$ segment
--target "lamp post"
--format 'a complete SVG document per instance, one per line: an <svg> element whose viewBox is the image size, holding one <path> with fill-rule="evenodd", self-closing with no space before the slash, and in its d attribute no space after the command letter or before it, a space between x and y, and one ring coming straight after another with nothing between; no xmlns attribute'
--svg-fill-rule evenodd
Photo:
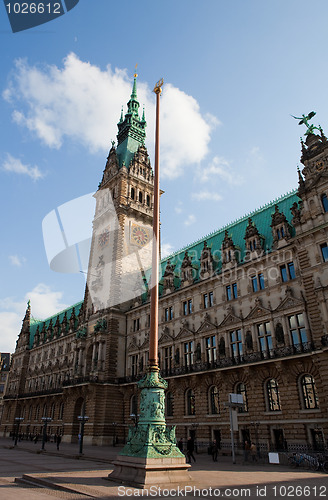
<svg viewBox="0 0 328 500"><path fill-rule="evenodd" d="M115 448L116 444L116 430L117 422L114 422L112 423L113 427L113 445Z"/></svg>
<svg viewBox="0 0 328 500"><path fill-rule="evenodd" d="M80 429L79 442L79 454L82 455L83 453L83 443L84 431L85 421L86 423L89 419L89 417L84 415L80 415L82 416L78 416L78 420L79 420L81 425Z"/></svg>
<svg viewBox="0 0 328 500"><path fill-rule="evenodd" d="M25 419L22 417L15 417L16 427L16 433L14 445L16 446L17 444L19 433L19 429L21 422Z"/></svg>
<svg viewBox="0 0 328 500"><path fill-rule="evenodd" d="M47 424L51 422L52 420L52 418L50 417L42 417L41 419L43 423L43 430L42 441L42 445L41 450L44 450L45 448L45 443L47 440Z"/></svg>

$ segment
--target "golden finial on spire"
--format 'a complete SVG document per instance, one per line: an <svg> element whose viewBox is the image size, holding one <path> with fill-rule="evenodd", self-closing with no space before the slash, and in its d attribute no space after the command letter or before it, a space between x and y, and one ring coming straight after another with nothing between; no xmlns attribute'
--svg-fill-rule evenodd
<svg viewBox="0 0 328 500"><path fill-rule="evenodd" d="M153 90L154 93L159 94L162 92L161 86L162 88L164 81L162 77L156 84Z"/></svg>
<svg viewBox="0 0 328 500"><path fill-rule="evenodd" d="M135 70L134 77L137 78L138 76L138 75L136 71L137 69L138 64L137 62L135 66Z"/></svg>

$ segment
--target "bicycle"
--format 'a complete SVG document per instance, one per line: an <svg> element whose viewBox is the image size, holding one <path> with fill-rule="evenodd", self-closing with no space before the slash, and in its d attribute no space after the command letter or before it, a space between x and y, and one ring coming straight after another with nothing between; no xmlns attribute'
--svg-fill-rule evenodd
<svg viewBox="0 0 328 500"><path fill-rule="evenodd" d="M296 453L292 453L294 454L288 457L288 462L290 466L296 468L296 467L305 466L313 470L318 470L317 468L319 462L316 458L306 454Z"/></svg>

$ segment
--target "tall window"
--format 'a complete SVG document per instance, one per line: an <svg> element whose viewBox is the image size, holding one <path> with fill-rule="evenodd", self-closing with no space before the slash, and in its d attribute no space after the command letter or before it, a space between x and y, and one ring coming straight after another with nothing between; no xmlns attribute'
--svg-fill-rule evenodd
<svg viewBox="0 0 328 500"><path fill-rule="evenodd" d="M170 391L166 393L166 397L165 401L166 405L166 415L169 416L173 416L173 395Z"/></svg>
<svg viewBox="0 0 328 500"><path fill-rule="evenodd" d="M251 277L253 292L256 292L265 288L264 280L264 276L263 273L260 273L256 276Z"/></svg>
<svg viewBox="0 0 328 500"><path fill-rule="evenodd" d="M243 353L242 336L241 330L237 328L237 330L230 332L230 336L231 352L233 358L239 360L241 357Z"/></svg>
<svg viewBox="0 0 328 500"><path fill-rule="evenodd" d="M187 367L191 367L193 363L193 341L189 341L189 342L184 343L184 354L185 366Z"/></svg>
<svg viewBox="0 0 328 500"><path fill-rule="evenodd" d="M237 384L236 388L236 392L237 394L241 394L243 397L243 401L244 405L243 407L238 409L239 413L248 412L248 403L246 385L243 383L241 382Z"/></svg>
<svg viewBox="0 0 328 500"><path fill-rule="evenodd" d="M313 377L310 375L304 375L301 379L301 385L302 393L304 408L307 409L315 409L319 407L316 387L315 384Z"/></svg>
<svg viewBox="0 0 328 500"><path fill-rule="evenodd" d="M64 404L63 401L60 405L58 419L61 420L63 419L64 413Z"/></svg>
<svg viewBox="0 0 328 500"><path fill-rule="evenodd" d="M130 402L130 415L137 415L138 413L138 404L137 397L136 395L132 395Z"/></svg>
<svg viewBox="0 0 328 500"><path fill-rule="evenodd" d="M326 194L323 194L321 197L322 207L323 205L324 212L328 212L328 199Z"/></svg>
<svg viewBox="0 0 328 500"><path fill-rule="evenodd" d="M281 266L280 267L281 277L283 282L286 282L290 280L295 279L296 275L295 274L295 270L293 262L290 262Z"/></svg>
<svg viewBox="0 0 328 500"><path fill-rule="evenodd" d="M266 386L268 405L269 412L270 411L280 411L281 409L279 391L277 382L275 379L271 379L267 381Z"/></svg>
<svg viewBox="0 0 328 500"><path fill-rule="evenodd" d="M284 227L282 226L276 230L277 238L279 240L284 238L285 236Z"/></svg>
<svg viewBox="0 0 328 500"><path fill-rule="evenodd" d="M140 328L140 318L136 318L135 320L134 318L133 325L133 331L135 332L139 330Z"/></svg>
<svg viewBox="0 0 328 500"><path fill-rule="evenodd" d="M212 386L209 391L210 409L210 414L215 415L220 413L219 404L219 392L217 386Z"/></svg>
<svg viewBox="0 0 328 500"><path fill-rule="evenodd" d="M183 302L183 315L188 315L192 313L192 299L190 299L188 300Z"/></svg>
<svg viewBox="0 0 328 500"><path fill-rule="evenodd" d="M131 197L134 201L135 197L135 190L132 186L131 191Z"/></svg>
<svg viewBox="0 0 328 500"><path fill-rule="evenodd" d="M143 201L143 196L142 192L139 192L139 202L142 203Z"/></svg>
<svg viewBox="0 0 328 500"><path fill-rule="evenodd" d="M205 293L203 296L203 303L204 309L206 309L213 306L213 293L212 291L208 293Z"/></svg>
<svg viewBox="0 0 328 500"><path fill-rule="evenodd" d="M170 371L172 366L172 346L168 346L170 347L166 347L163 349L164 353L164 365L163 367L165 371Z"/></svg>
<svg viewBox="0 0 328 500"><path fill-rule="evenodd" d="M47 417L47 406L45 403L43 407L43 412L42 417Z"/></svg>
<svg viewBox="0 0 328 500"><path fill-rule="evenodd" d="M216 339L215 335L208 337L205 339L206 351L206 359L208 363L211 363L215 361L216 359Z"/></svg>
<svg viewBox="0 0 328 500"><path fill-rule="evenodd" d="M133 355L130 357L131 361L131 374L132 376L136 376L138 372L138 354L134 355Z"/></svg>
<svg viewBox="0 0 328 500"><path fill-rule="evenodd" d="M259 339L260 349L262 353L267 352L269 352L273 347L272 340L271 327L269 322L268 322L257 325L258 337Z"/></svg>
<svg viewBox="0 0 328 500"><path fill-rule="evenodd" d="M192 389L188 389L186 393L186 403L187 415L195 415L195 397L194 393Z"/></svg>
<svg viewBox="0 0 328 500"><path fill-rule="evenodd" d="M237 298L238 296L237 285L235 282L234 284L226 286L226 292L227 300L232 300Z"/></svg>
<svg viewBox="0 0 328 500"><path fill-rule="evenodd" d="M173 307L171 306L167 308L165 308L164 312L164 316L165 322L167 322L173 319Z"/></svg>
<svg viewBox="0 0 328 500"><path fill-rule="evenodd" d="M290 332L292 340L292 344L295 345L302 344L307 342L307 336L304 321L304 317L302 313L298 314L288 317Z"/></svg>
<svg viewBox="0 0 328 500"><path fill-rule="evenodd" d="M50 416L52 420L55 418L55 406L56 406L54 402L51 407Z"/></svg>
<svg viewBox="0 0 328 500"><path fill-rule="evenodd" d="M328 248L327 243L323 243L325 244L320 245L323 261L326 262L328 261Z"/></svg>

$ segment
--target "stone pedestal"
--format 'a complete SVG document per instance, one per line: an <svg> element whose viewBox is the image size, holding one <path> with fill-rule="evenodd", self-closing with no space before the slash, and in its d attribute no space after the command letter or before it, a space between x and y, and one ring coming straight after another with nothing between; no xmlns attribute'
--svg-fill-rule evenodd
<svg viewBox="0 0 328 500"><path fill-rule="evenodd" d="M164 487L169 487L175 485L188 485L192 481L188 472L189 464L186 464L185 457L177 458L146 458L127 456L118 456L114 463L114 470L108 477L109 479L119 483L134 486L140 488L146 488L154 485Z"/></svg>

